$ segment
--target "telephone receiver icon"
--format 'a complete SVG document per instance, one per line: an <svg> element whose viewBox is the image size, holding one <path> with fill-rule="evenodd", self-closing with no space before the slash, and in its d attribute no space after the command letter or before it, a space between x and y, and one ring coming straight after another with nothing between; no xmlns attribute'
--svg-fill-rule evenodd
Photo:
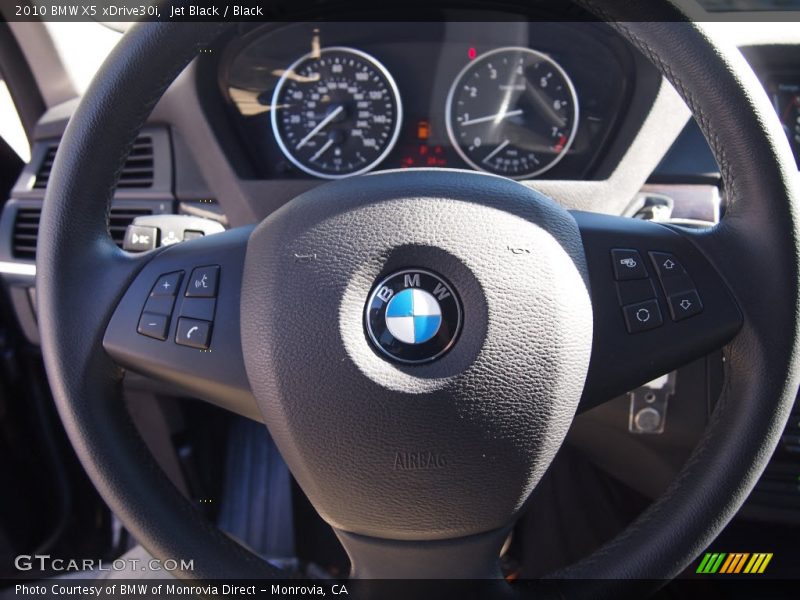
<svg viewBox="0 0 800 600"><path fill-rule="evenodd" d="M199 330L199 327L197 326L193 326L187 331L186 336L187 339L190 339L193 333Z"/></svg>

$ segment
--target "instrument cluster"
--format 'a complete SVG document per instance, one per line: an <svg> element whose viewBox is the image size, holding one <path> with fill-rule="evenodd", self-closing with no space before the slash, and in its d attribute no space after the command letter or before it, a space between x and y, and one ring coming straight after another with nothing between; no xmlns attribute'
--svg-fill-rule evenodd
<svg viewBox="0 0 800 600"><path fill-rule="evenodd" d="M418 167L467 168L517 179L541 177L575 179L587 177L606 144L612 138L631 91L633 77L629 50L604 30L602 24L505 22L363 23L299 23L257 30L231 42L220 65L220 87L240 136L250 151L259 176L271 178L305 178L338 179L375 170Z"/></svg>

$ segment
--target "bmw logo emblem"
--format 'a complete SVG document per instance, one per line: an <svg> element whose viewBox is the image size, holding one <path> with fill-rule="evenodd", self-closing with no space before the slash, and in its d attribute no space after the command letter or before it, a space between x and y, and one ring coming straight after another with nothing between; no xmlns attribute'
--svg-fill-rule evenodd
<svg viewBox="0 0 800 600"><path fill-rule="evenodd" d="M369 337L380 352L397 361L405 363L421 363L431 361L441 356L451 348L459 332L461 324L461 310L460 303L451 285L441 277L429 271L420 269L409 269L394 273L379 282L370 295L366 308L366 326Z"/></svg>

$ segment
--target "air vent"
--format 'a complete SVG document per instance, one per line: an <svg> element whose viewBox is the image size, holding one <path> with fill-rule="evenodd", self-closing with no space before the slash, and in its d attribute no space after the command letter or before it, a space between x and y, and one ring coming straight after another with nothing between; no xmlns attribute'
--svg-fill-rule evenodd
<svg viewBox="0 0 800 600"><path fill-rule="evenodd" d="M117 186L120 188L148 188L152 186L154 174L154 163L153 144L152 139L148 136L140 136L135 142L129 156L121 173Z"/></svg>
<svg viewBox="0 0 800 600"><path fill-rule="evenodd" d="M151 210L144 208L112 208L109 220L109 233L116 244L120 247L122 247L127 228L133 221L136 217L153 214Z"/></svg>
<svg viewBox="0 0 800 600"><path fill-rule="evenodd" d="M36 255L36 248L40 216L41 212L41 208L19 208L16 215L13 236L13 256L18 259L29 260L34 260Z"/></svg>
<svg viewBox="0 0 800 600"><path fill-rule="evenodd" d="M153 142L151 136L140 136L135 142L119 178L117 188L149 188L153 185L154 171L154 159ZM33 188L38 189L45 189L49 180L58 146L54 144L48 147L35 178Z"/></svg>
<svg viewBox="0 0 800 600"><path fill-rule="evenodd" d="M18 259L25 260L35 260L37 239L41 208L34 208L22 207L17 210L13 235L13 256ZM143 208L113 207L110 213L109 232L116 245L122 247L126 230L136 217L154 214L151 209Z"/></svg>
<svg viewBox="0 0 800 600"><path fill-rule="evenodd" d="M36 189L45 189L51 173L58 146L56 145L52 145L48 147L43 160L37 172L33 187Z"/></svg>

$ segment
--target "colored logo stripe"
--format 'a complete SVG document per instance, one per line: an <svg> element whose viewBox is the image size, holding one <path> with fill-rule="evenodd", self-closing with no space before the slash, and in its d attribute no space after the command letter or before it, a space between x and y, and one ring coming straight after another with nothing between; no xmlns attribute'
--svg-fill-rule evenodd
<svg viewBox="0 0 800 600"><path fill-rule="evenodd" d="M743 567L747 558L751 555L748 553L730 553L724 563L719 572L728 574L739 573Z"/></svg>
<svg viewBox="0 0 800 600"><path fill-rule="evenodd" d="M773 553L757 553L759 554L754 554L750 561L745 568L744 573L763 573L773 556Z"/></svg>
<svg viewBox="0 0 800 600"><path fill-rule="evenodd" d="M726 555L725 553L706 553L696 572L706 574L711 574L716 573Z"/></svg>
<svg viewBox="0 0 800 600"><path fill-rule="evenodd" d="M701 574L738 574L742 573L749 574L762 574L773 557L773 553L705 553L704 557L697 568L696 573Z"/></svg>

